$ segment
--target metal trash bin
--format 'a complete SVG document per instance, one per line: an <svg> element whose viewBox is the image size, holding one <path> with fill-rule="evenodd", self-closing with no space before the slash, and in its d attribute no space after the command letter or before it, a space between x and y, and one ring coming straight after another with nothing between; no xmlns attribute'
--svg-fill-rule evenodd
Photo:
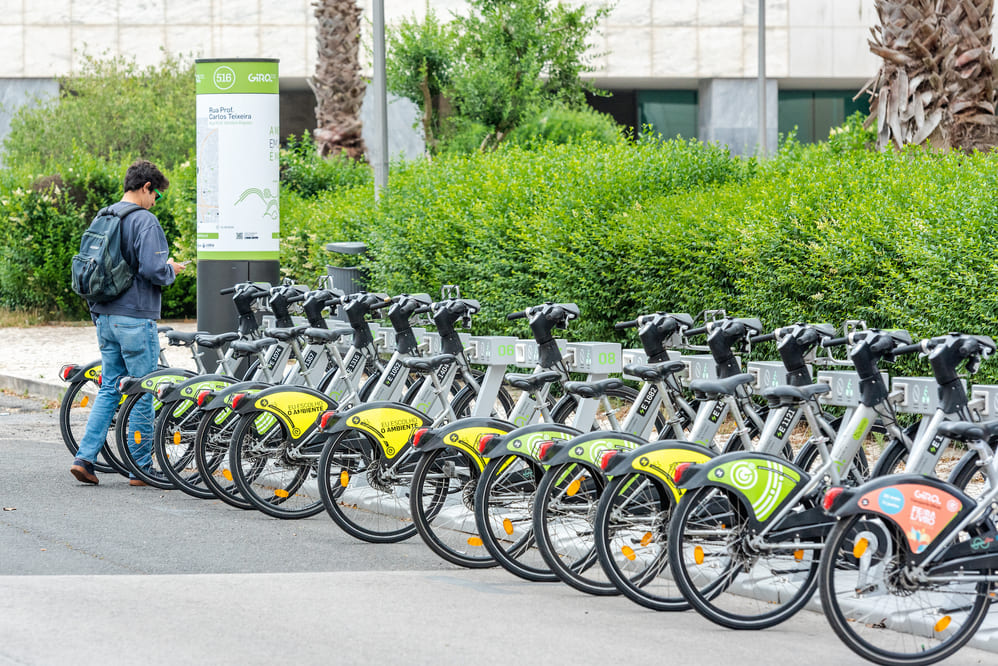
<svg viewBox="0 0 998 666"><path fill-rule="evenodd" d="M364 290L366 286L366 280L361 267L357 266L344 267L327 265L327 274L330 278L333 287L339 289L348 294ZM335 242L326 244L326 251L347 255L363 255L368 248L364 242Z"/></svg>

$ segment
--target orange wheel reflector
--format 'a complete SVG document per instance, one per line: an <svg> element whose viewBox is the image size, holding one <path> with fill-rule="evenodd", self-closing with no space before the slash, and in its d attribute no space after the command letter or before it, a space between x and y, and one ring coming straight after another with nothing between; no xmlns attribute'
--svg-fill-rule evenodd
<svg viewBox="0 0 998 666"><path fill-rule="evenodd" d="M696 546L694 550L694 561L699 565L703 564L704 560L704 552L702 546Z"/></svg>
<svg viewBox="0 0 998 666"><path fill-rule="evenodd" d="M222 469L222 474L225 479L229 481L233 481L233 476L230 470L228 469L224 469L223 471Z"/></svg>
<svg viewBox="0 0 998 666"><path fill-rule="evenodd" d="M81 407L86 407L89 403L89 396L83 396L83 397L81 401Z"/></svg>
<svg viewBox="0 0 998 666"><path fill-rule="evenodd" d="M643 546L648 546L650 542L651 542L653 538L653 534L651 532L647 532L640 540L640 544Z"/></svg>
<svg viewBox="0 0 998 666"><path fill-rule="evenodd" d="M629 560L634 561L636 557L634 550L628 546L623 546L622 551L623 555Z"/></svg>
<svg viewBox="0 0 998 666"><path fill-rule="evenodd" d="M173 436L173 440L174 444L178 445L181 444L181 433L180 431L176 431Z"/></svg>
<svg viewBox="0 0 998 666"><path fill-rule="evenodd" d="M141 434L139 431L135 431L134 436L134 440L137 444L141 443Z"/></svg>
<svg viewBox="0 0 998 666"><path fill-rule="evenodd" d="M803 549L799 549L794 552L794 556L797 561L801 561L803 560L805 551Z"/></svg>
<svg viewBox="0 0 998 666"><path fill-rule="evenodd" d="M507 535L512 535L514 532L513 524L509 518L503 520L503 528Z"/></svg>
<svg viewBox="0 0 998 666"><path fill-rule="evenodd" d="M952 617L948 615L941 618L934 626L934 631L938 633L943 631L947 629L951 622Z"/></svg>
<svg viewBox="0 0 998 666"><path fill-rule="evenodd" d="M348 486L350 478L348 471L342 470L339 476L340 485L344 488Z"/></svg>
<svg viewBox="0 0 998 666"><path fill-rule="evenodd" d="M566 492L567 496L574 496L580 489L583 478L580 478L575 480L567 487Z"/></svg>
<svg viewBox="0 0 998 666"><path fill-rule="evenodd" d="M479 547L483 546L483 542L481 538L477 536L473 537L469 537L467 541L469 545Z"/></svg>
<svg viewBox="0 0 998 666"><path fill-rule="evenodd" d="M276 489L274 492L275 496L283 498L285 498L289 497L289 492L283 489Z"/></svg>
<svg viewBox="0 0 998 666"><path fill-rule="evenodd" d="M861 538L854 544L853 553L854 557L858 559L865 553L869 545L869 541L865 538Z"/></svg>

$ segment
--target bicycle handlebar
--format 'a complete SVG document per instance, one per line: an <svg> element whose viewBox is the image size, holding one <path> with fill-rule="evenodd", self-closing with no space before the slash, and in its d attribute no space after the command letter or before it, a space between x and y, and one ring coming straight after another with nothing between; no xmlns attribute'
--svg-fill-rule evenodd
<svg viewBox="0 0 998 666"><path fill-rule="evenodd" d="M613 325L615 330L621 330L638 326L638 320L631 320L629 321L617 322Z"/></svg>
<svg viewBox="0 0 998 666"><path fill-rule="evenodd" d="M524 319L528 317L526 311L521 311L519 312L511 313L506 316L507 320L511 321L519 319Z"/></svg>
<svg viewBox="0 0 998 666"><path fill-rule="evenodd" d="M394 303L390 300L382 301L371 305L367 310L372 311L382 309L390 306Z"/></svg>
<svg viewBox="0 0 998 666"><path fill-rule="evenodd" d="M708 330L706 326L702 327L692 328L687 329L684 334L687 337L691 337L706 334Z"/></svg>
<svg viewBox="0 0 998 666"><path fill-rule="evenodd" d="M756 344L764 342L773 341L777 338L775 333L769 333L751 337L750 336L749 341L752 344Z"/></svg>
<svg viewBox="0 0 998 666"><path fill-rule="evenodd" d="M219 291L220 296L221 295L227 295L235 293L236 290L235 287L227 287L229 288L224 288Z"/></svg>
<svg viewBox="0 0 998 666"><path fill-rule="evenodd" d="M908 345L903 345L896 347L891 351L892 355L897 356L915 353L920 353L925 351L922 341L921 342Z"/></svg>
<svg viewBox="0 0 998 666"><path fill-rule="evenodd" d="M827 338L821 341L820 345L824 348L847 345L849 341L849 336L834 338Z"/></svg>

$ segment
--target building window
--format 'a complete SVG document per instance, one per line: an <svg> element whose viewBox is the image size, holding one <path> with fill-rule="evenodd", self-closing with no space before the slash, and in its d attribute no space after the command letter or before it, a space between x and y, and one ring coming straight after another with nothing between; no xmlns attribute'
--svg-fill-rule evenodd
<svg viewBox="0 0 998 666"><path fill-rule="evenodd" d="M640 132L645 131L646 126L650 126L651 130L667 139L680 138L689 139L698 137L698 92L694 90L683 90L661 91L639 90L637 94L638 128Z"/></svg>
<svg viewBox="0 0 998 666"><path fill-rule="evenodd" d="M813 143L827 140L831 129L842 124L847 117L858 111L869 114L869 103L865 95L854 101L855 90L824 90L814 91L792 90L779 90L778 98L779 132L784 135L796 130L796 138L802 143Z"/></svg>

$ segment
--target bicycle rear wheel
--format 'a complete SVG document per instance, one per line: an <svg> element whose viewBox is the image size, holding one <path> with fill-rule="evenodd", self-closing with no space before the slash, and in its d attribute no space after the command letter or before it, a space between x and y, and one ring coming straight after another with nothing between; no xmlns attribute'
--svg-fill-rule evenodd
<svg viewBox="0 0 998 666"><path fill-rule="evenodd" d="M150 486L166 490L175 488L174 484L165 474L162 469L165 462L158 459L151 441L147 443L150 448L150 460L148 465L141 464L133 448L137 449L143 446L143 438L142 431L147 428L150 433L154 432L156 418L162 404L155 395L145 392L128 395L123 404L119 407L115 423L115 431L118 455L126 464L130 473ZM140 401L151 401L153 410L153 422L146 424L140 409Z"/></svg>
<svg viewBox="0 0 998 666"><path fill-rule="evenodd" d="M284 519L297 519L316 515L323 510L315 478L318 453L312 454L306 442L298 442L293 440L284 424L270 413L261 411L251 411L239 415L232 439L229 453L232 473L240 494L255 508L272 517Z"/></svg>
<svg viewBox="0 0 998 666"><path fill-rule="evenodd" d="M930 664L952 655L972 637L986 616L991 602L988 592L990 584L986 582L959 582L955 573L953 582L921 583L906 575L914 559L905 536L895 524L878 516L858 513L839 521L827 539L820 566L820 583L822 608L834 631L849 648L865 659L884 665ZM992 571L961 571L963 575L994 574Z"/></svg>
<svg viewBox="0 0 998 666"><path fill-rule="evenodd" d="M203 413L198 408L195 400L183 399L172 403L165 404L156 420L153 448L156 459L162 463L161 467L165 475L184 493L200 499L209 499L214 497L214 493L207 487L199 471L195 455L195 438Z"/></svg>
<svg viewBox="0 0 998 666"><path fill-rule="evenodd" d="M214 496L231 506L246 510L254 508L252 504L241 496L235 482L229 455L233 433L238 422L238 415L227 408L204 413L195 436L195 459L202 480Z"/></svg>
<svg viewBox="0 0 998 666"><path fill-rule="evenodd" d="M86 380L70 384L62 398L59 415L60 430L64 443L71 454L75 456L79 449L79 441L83 436L95 397L90 394L90 390L96 391L99 387L95 381ZM97 471L104 473L116 472L128 476L128 466L117 456L115 448L107 438L98 455L98 460L94 461L94 466ZM109 428L109 435L113 433L114 427L113 419Z"/></svg>
<svg viewBox="0 0 998 666"><path fill-rule="evenodd" d="M670 526L669 543L669 562L680 591L699 613L717 624L735 629L759 629L773 626L789 618L807 603L817 586L818 550L807 547L815 544L797 544L783 548L770 548L753 543L748 511L735 494L725 489L706 486L689 491L678 506Z"/></svg>
<svg viewBox="0 0 998 666"><path fill-rule="evenodd" d="M537 488L543 469L532 459L514 455L505 455L490 460L478 482L474 502L476 526L484 545L495 560L506 569L518 577L535 582L553 582L559 580L547 564L537 548L533 532L533 505Z"/></svg>
<svg viewBox="0 0 998 666"><path fill-rule="evenodd" d="M568 463L547 469L538 487L533 516L534 522L533 528L539 551L549 567L562 581L580 591L595 595L619 595L619 589L609 580L599 564L595 544L594 526L597 503L607 483L602 475L576 463Z"/></svg>
<svg viewBox="0 0 998 666"><path fill-rule="evenodd" d="M404 449L392 459L386 457L377 441L364 431L346 429L332 435L323 448L318 467L319 490L322 504L333 520L346 532L357 539L374 543L391 543L408 539L416 533L416 527L412 521L409 495L412 477L417 460L411 447Z"/></svg>
<svg viewBox="0 0 998 666"><path fill-rule="evenodd" d="M414 524L427 546L442 558L452 563L470 568L483 568L496 566L497 562L489 553L477 531L474 515L474 494L480 476L478 465L469 454L454 448L440 448L420 455L412 477L411 510Z"/></svg>
<svg viewBox="0 0 998 666"><path fill-rule="evenodd" d="M687 610L690 606L677 586L669 569L668 546L668 527L675 509L673 493L659 481L648 475L638 472L614 476L600 497L595 518L595 544L601 567L611 582L628 598L641 606L659 611Z"/></svg>

